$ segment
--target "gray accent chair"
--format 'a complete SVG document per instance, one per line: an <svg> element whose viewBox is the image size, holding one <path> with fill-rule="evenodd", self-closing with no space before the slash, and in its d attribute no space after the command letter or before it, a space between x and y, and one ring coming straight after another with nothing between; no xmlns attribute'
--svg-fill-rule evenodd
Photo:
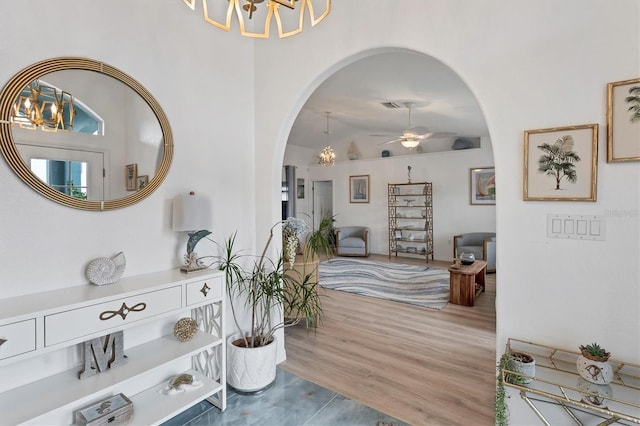
<svg viewBox="0 0 640 426"><path fill-rule="evenodd" d="M487 262L486 272L496 272L496 233L482 232L474 232L453 236L453 244L454 258L457 258L462 252L470 252L474 254L476 259L483 260Z"/></svg>
<svg viewBox="0 0 640 426"><path fill-rule="evenodd" d="M369 256L369 228L361 226L344 226L346 227L341 227L336 230L336 254L339 256Z"/></svg>

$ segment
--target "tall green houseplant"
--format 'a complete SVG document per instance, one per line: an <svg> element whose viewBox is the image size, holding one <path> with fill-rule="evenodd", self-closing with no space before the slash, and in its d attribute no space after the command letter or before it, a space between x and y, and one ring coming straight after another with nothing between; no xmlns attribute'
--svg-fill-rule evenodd
<svg viewBox="0 0 640 426"><path fill-rule="evenodd" d="M232 316L238 332L242 337L244 346L249 348L264 346L272 342L275 331L295 323L285 322L282 317L293 311L302 313L308 327L311 323L313 318L321 309L320 301L316 282L311 282L311 274L299 277L294 274L286 274L286 264L284 260L284 252L279 254L274 259L267 256L272 247L275 228L281 224L287 227L287 221L277 223L271 227L268 239L260 255L256 257L247 265L248 257L235 250L236 233L226 239L223 255L218 266L220 270L224 271L231 303ZM240 325L240 306L237 305L239 300L243 301L251 319L250 327L246 329ZM297 297L291 297L291 288Z"/></svg>

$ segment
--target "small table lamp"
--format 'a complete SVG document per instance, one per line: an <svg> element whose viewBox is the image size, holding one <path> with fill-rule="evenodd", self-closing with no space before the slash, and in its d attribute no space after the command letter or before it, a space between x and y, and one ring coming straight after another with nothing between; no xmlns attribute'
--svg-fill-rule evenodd
<svg viewBox="0 0 640 426"><path fill-rule="evenodd" d="M187 244L187 252L185 255L185 265L181 267L181 271L188 273L208 268L201 263L198 259L194 249L199 240L212 233L206 229L211 223L211 207L209 201L206 197L196 195L192 190L188 195L178 195L174 197L173 204L173 211L172 230L177 231L188 232L189 238Z"/></svg>

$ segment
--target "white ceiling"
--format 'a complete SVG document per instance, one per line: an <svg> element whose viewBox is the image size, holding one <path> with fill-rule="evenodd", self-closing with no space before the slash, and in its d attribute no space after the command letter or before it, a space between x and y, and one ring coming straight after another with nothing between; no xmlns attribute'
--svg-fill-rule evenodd
<svg viewBox="0 0 640 426"><path fill-rule="evenodd" d="M377 145L397 138L409 124L409 111L406 106L396 109L387 108L381 104L389 101L403 105L407 102L415 103L411 116L411 125L427 127L429 132L452 132L458 137L473 137L488 136L488 130L481 110L469 88L452 69L430 56L412 52L395 52L375 55L355 62L341 69L322 83L306 102L295 121L288 139L289 144L321 150L327 143L326 129L327 125L326 112L330 112L330 144L354 141L361 146L366 144ZM427 138L422 144L429 143Z"/></svg>

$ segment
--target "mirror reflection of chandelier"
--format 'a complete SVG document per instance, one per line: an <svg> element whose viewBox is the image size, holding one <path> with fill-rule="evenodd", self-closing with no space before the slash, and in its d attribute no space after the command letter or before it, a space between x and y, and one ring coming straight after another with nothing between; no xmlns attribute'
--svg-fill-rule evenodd
<svg viewBox="0 0 640 426"><path fill-rule="evenodd" d="M239 26L241 35L256 38L269 38L270 32L270 27L274 20L278 30L278 37L283 38L292 36L302 32L306 12L313 27L327 16L330 11L331 0L202 0L203 15L206 22L222 30L230 31L232 23L232 16L236 16ZM182 0L186 5L195 11L196 7L196 0Z"/></svg>
<svg viewBox="0 0 640 426"><path fill-rule="evenodd" d="M320 152L319 156L319 164L326 166L333 166L335 163L336 156L334 151L331 147L329 141L330 137L329 122L329 118L330 112L326 112L326 130L325 132L327 136L327 146Z"/></svg>
<svg viewBox="0 0 640 426"><path fill-rule="evenodd" d="M54 132L61 131L68 131L72 129L75 115L75 110L73 104L73 97L67 92L45 85L36 79L24 88L14 104L11 113L11 122L22 128L34 130L40 128L44 131Z"/></svg>

